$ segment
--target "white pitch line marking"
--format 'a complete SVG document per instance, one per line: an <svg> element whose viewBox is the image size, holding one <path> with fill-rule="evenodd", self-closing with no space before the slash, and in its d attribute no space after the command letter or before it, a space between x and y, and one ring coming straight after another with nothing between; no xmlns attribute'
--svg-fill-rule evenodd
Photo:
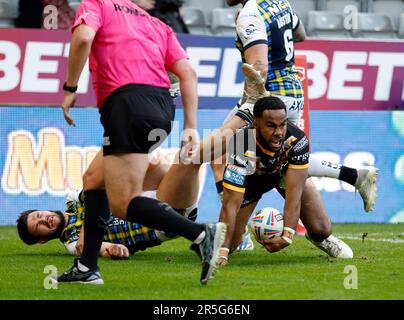
<svg viewBox="0 0 404 320"><path fill-rule="evenodd" d="M380 242L397 243L404 243L404 239L397 239L381 238L377 239L366 237L363 239L362 237L352 236L337 236L341 239L355 240L366 241Z"/></svg>

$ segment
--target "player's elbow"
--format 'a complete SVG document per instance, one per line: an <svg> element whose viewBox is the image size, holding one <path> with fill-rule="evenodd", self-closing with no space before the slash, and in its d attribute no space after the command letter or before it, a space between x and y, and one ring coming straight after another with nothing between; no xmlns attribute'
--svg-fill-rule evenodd
<svg viewBox="0 0 404 320"><path fill-rule="evenodd" d="M173 66L172 66L170 71L176 75L179 78L180 82L191 81L197 82L197 74L195 70L189 62L189 61L185 59L181 59L177 61L176 61Z"/></svg>
<svg viewBox="0 0 404 320"><path fill-rule="evenodd" d="M301 42L305 41L306 37L306 34L304 33L300 33L302 34L296 34L296 37L294 34L293 39L293 41L296 42Z"/></svg>
<svg viewBox="0 0 404 320"><path fill-rule="evenodd" d="M186 81L192 81L197 82L197 74L195 69L189 64L184 64L183 70L179 76L180 82L185 80Z"/></svg>
<svg viewBox="0 0 404 320"><path fill-rule="evenodd" d="M296 30L294 31L293 32L293 41L296 42L301 42L305 41L306 37L306 34L304 26L302 22L300 22Z"/></svg>
<svg viewBox="0 0 404 320"><path fill-rule="evenodd" d="M74 30L73 39L72 38L73 45L80 47L87 46L91 46L95 36L95 31L93 30L89 27L84 25L84 26L81 25Z"/></svg>
<svg viewBox="0 0 404 320"><path fill-rule="evenodd" d="M330 219L324 219L323 221L319 221L311 222L309 227L307 231L309 236L312 240L317 242L321 242L325 239L330 235L332 231L331 224L329 220Z"/></svg>

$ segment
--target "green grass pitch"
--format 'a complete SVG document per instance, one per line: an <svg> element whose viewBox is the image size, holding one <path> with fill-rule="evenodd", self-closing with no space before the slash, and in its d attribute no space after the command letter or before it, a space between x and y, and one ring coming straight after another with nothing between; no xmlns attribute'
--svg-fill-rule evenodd
<svg viewBox="0 0 404 320"><path fill-rule="evenodd" d="M84 300L88 299L179 300L234 300L313 299L352 299L356 300L367 299L404 299L404 225L368 224L334 224L334 234L344 239L354 250L354 260L342 260L331 258L313 246L303 237L296 237L292 246L278 253L270 254L257 243L254 251L236 253L231 256L229 265L219 269L214 279L204 286L199 283L200 264L196 255L188 249L190 243L184 239L177 239L164 243L160 246L136 253L125 261L101 259L99 263L105 286L95 286L74 284L64 285L59 284L57 289L45 289L44 284L49 273L44 273L45 265L55 265L60 274L72 265L73 258L67 255L63 246L56 239L46 245L26 246L19 240L15 227L0 227L0 300L17 299L63 299ZM344 288L344 283L355 287L352 270L357 270L357 288Z"/></svg>

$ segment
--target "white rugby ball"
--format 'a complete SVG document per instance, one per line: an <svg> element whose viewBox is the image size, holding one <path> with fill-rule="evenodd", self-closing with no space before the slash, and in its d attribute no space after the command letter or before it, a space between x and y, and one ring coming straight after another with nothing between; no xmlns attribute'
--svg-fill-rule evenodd
<svg viewBox="0 0 404 320"><path fill-rule="evenodd" d="M282 213L278 210L274 208L269 207L265 207L256 212L256 213L252 219L251 223L251 227L256 239L256 240L260 240L269 239L275 236L279 236L282 234L284 222Z"/></svg>

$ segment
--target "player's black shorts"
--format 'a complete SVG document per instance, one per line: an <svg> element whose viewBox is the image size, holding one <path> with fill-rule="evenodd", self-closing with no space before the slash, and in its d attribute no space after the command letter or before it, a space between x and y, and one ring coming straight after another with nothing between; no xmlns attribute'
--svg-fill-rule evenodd
<svg viewBox="0 0 404 320"><path fill-rule="evenodd" d="M104 128L104 138L103 149L104 155L123 153L149 153L162 143L171 131L171 127L175 114L175 106L168 89L153 86L136 84L129 84L117 89L108 97L101 110L101 122ZM162 129L151 133L153 129Z"/></svg>
<svg viewBox="0 0 404 320"><path fill-rule="evenodd" d="M277 189L280 194L284 197L285 193L284 187L282 185L282 178L278 176L272 175L248 175L246 178L246 187L243 200L241 208L248 205L261 199L262 195L270 191L275 188Z"/></svg>

